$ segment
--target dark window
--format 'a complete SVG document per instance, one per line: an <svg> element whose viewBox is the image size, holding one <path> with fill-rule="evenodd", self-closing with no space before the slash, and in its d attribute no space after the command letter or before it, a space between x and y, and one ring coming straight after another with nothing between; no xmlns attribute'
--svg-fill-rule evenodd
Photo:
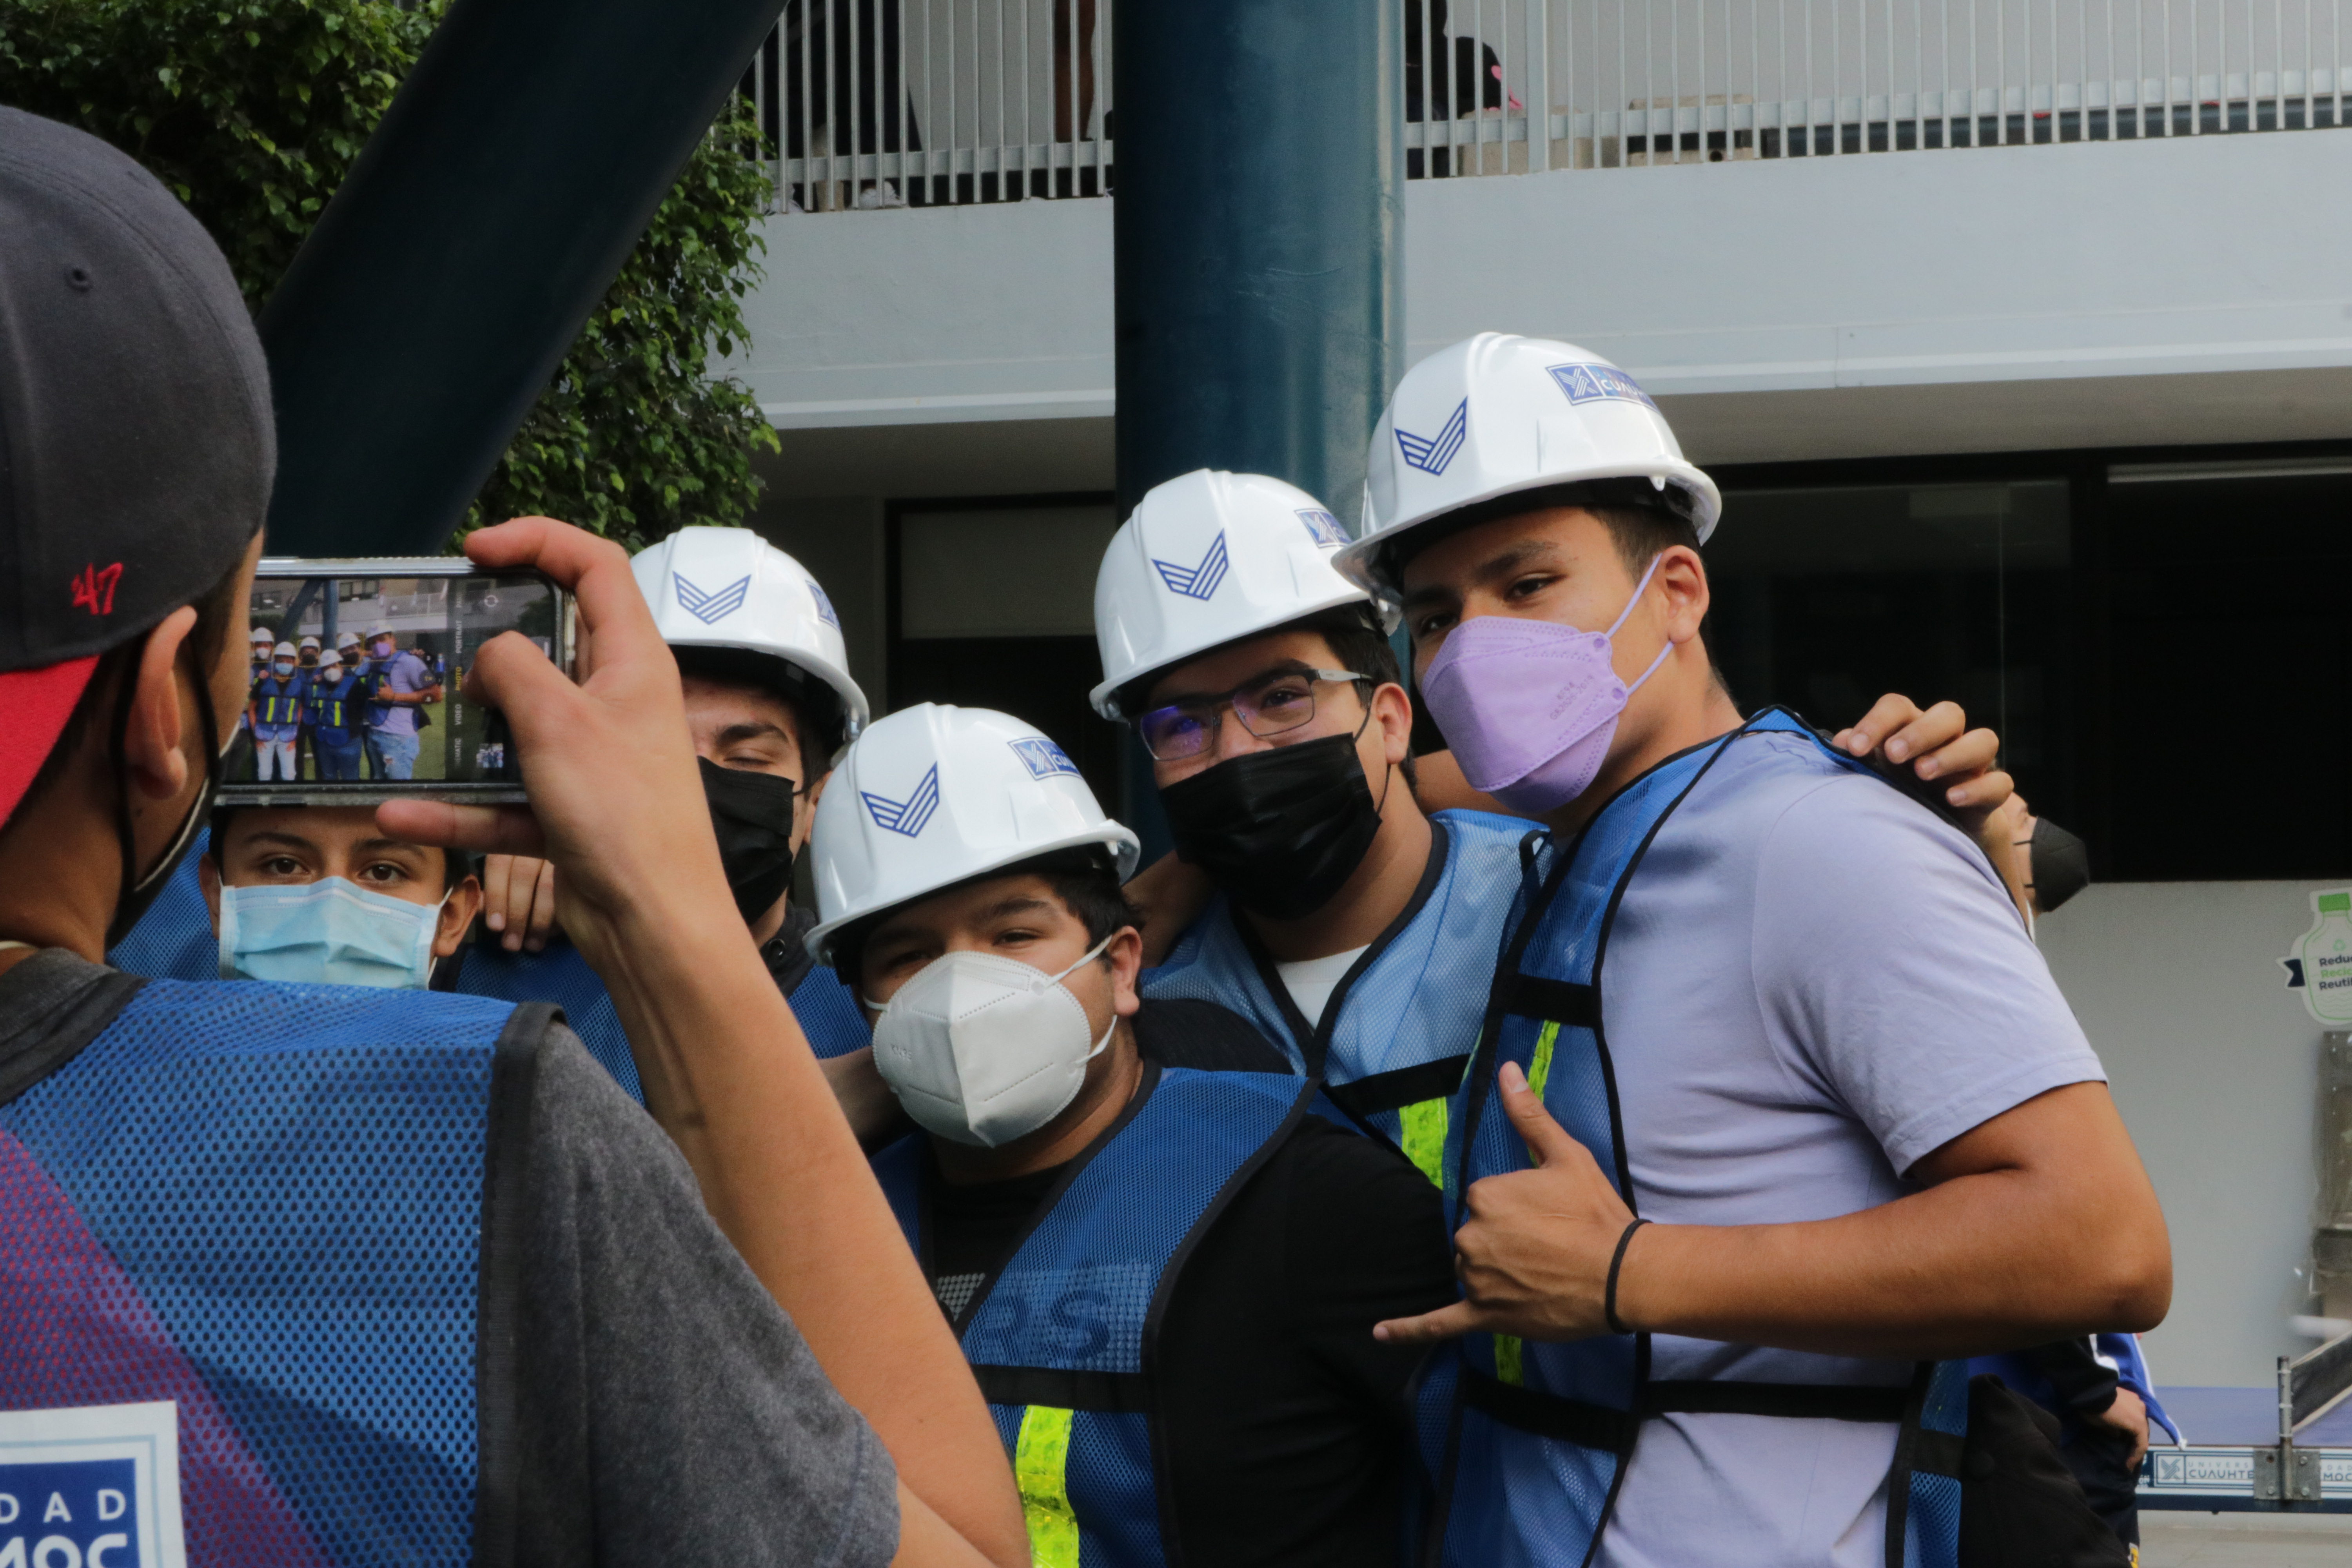
<svg viewBox="0 0 2352 1568"><path fill-rule="evenodd" d="M2308 879L2352 872L2352 823L2347 823L2347 778L2352 778L2352 597L2344 587L2352 557L2352 473L2188 464L2114 468L2106 487L2109 642L2113 685L2108 874L2119 879Z"/></svg>
<svg viewBox="0 0 2352 1568"><path fill-rule="evenodd" d="M1851 724L1884 692L1899 691L1925 704L1949 697L2003 736L2005 762L2037 810L2071 821L2074 802L2068 485L2055 479L1737 490L1726 494L1726 521L1706 552L1714 602L1710 633L1717 660L1743 711L1781 703L1827 730Z"/></svg>
<svg viewBox="0 0 2352 1568"><path fill-rule="evenodd" d="M1067 751L1107 812L1119 809L1121 730L1095 714L1087 700L1101 673L1092 626L1093 587L1099 562L1118 524L1110 497L1080 496L963 503L909 502L891 509L888 537L890 593L889 701L894 710L926 701L1001 710L1033 724Z"/></svg>

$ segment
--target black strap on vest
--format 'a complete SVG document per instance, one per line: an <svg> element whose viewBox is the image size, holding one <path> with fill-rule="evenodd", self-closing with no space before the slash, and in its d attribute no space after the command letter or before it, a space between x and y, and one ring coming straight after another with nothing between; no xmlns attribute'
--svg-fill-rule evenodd
<svg viewBox="0 0 2352 1568"><path fill-rule="evenodd" d="M1399 1110L1411 1105L1450 1097L1459 1087L1471 1058L1463 1054L1355 1079L1344 1084L1325 1084L1325 1093L1347 1112L1359 1120L1378 1112Z"/></svg>
<svg viewBox="0 0 2352 1568"><path fill-rule="evenodd" d="M1806 1384L1724 1380L1664 1380L1643 1384L1631 1413L1501 1382L1465 1367L1462 1384L1464 1402L1502 1424L1534 1436L1568 1440L1584 1447L1623 1454L1629 1452L1640 1420L1670 1414L1729 1414L1895 1425L1906 1422L1914 1391L1904 1386ZM1958 1440L1916 1431L1921 1469L1957 1475ZM1931 1450L1939 1461L1943 1445L1951 1447L1950 1471L1926 1461Z"/></svg>
<svg viewBox="0 0 2352 1568"><path fill-rule="evenodd" d="M1106 1413L1149 1413L1152 1406L1149 1380L1144 1374L1078 1371L974 1363L971 1370L986 1401L998 1405L1037 1405Z"/></svg>
<svg viewBox="0 0 2352 1568"><path fill-rule="evenodd" d="M1546 978L1516 972L1497 983L1502 1011L1514 1016L1557 1022L1564 1026L1597 1028L1601 1018L1597 989L1591 985Z"/></svg>

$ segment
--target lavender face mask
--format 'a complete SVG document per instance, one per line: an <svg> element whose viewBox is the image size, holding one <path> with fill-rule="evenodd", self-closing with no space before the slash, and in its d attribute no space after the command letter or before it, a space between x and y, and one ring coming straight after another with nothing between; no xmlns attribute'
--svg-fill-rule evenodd
<svg viewBox="0 0 2352 1568"><path fill-rule="evenodd" d="M1674 648L1671 640L1630 687L1615 676L1611 644L1654 574L1659 558L1654 558L1616 621L1603 633L1584 632L1555 623L1507 616L1474 616L1454 630L1421 680L1423 699L1471 786L1494 796L1516 813L1540 816L1574 800L1590 786L1605 760L1621 715L1631 694L1655 672Z"/></svg>

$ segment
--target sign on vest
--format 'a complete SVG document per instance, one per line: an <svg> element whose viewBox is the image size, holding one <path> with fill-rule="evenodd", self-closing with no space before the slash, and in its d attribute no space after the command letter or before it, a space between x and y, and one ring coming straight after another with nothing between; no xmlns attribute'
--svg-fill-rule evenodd
<svg viewBox="0 0 2352 1568"><path fill-rule="evenodd" d="M171 1401L0 1413L0 1568L185 1568L179 1485L177 1405Z"/></svg>

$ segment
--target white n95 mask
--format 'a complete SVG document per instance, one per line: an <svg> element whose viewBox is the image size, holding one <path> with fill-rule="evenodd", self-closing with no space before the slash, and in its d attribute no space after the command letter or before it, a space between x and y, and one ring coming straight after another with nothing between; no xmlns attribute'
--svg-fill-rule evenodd
<svg viewBox="0 0 2352 1568"><path fill-rule="evenodd" d="M426 988L430 979L433 944L443 902L425 906L362 889L345 879L330 877L306 884L220 888L219 973L222 978L386 988Z"/></svg>
<svg viewBox="0 0 2352 1568"><path fill-rule="evenodd" d="M1072 1102L1083 1084L1087 1062L1108 1047L1117 1020L1095 1040L1083 1005L1059 981L1104 952L1108 937L1059 973L1050 974L1017 960L987 953L956 951L933 961L898 990L879 1012L873 1032L874 1060L880 1075L914 1121L937 1136L968 1145L995 1148L1044 1127Z"/></svg>

